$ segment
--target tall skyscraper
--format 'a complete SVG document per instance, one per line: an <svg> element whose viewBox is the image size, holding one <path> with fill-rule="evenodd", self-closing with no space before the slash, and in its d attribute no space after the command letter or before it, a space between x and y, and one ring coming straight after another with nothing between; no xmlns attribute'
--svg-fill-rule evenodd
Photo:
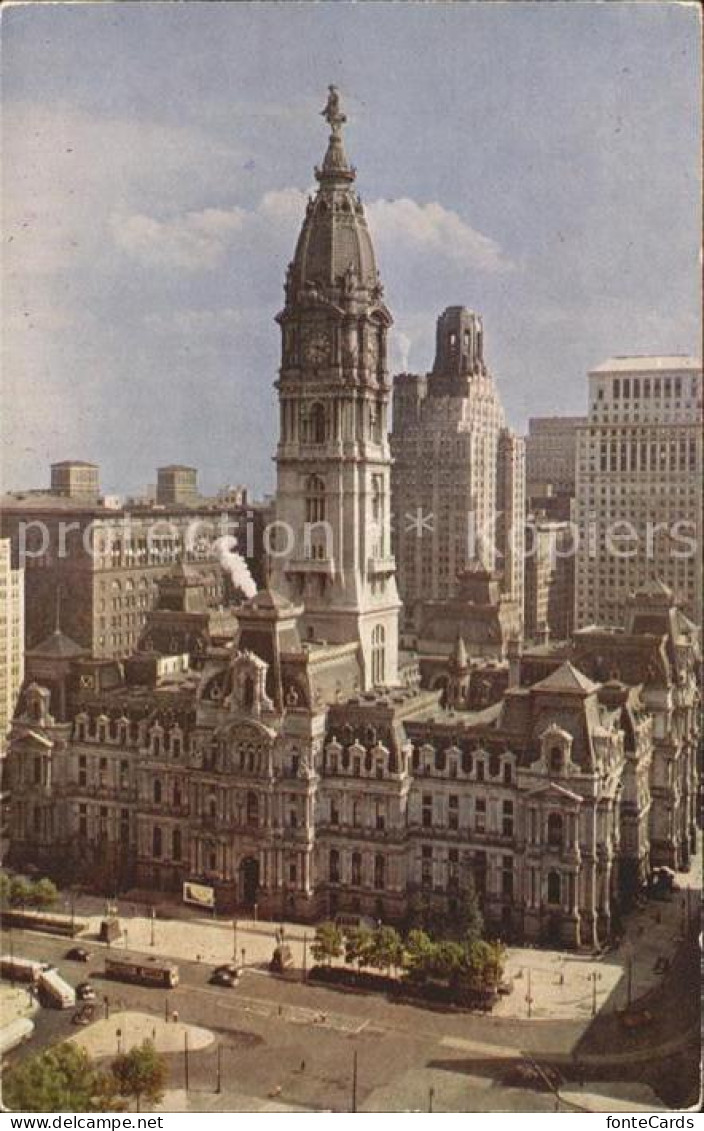
<svg viewBox="0 0 704 1131"><path fill-rule="evenodd" d="M394 407L391 443L394 462L392 477L395 520L395 546L400 591L409 627L417 625L420 605L424 600L452 598L458 575L469 565L480 564L497 572L503 593L521 604L524 512L524 442L507 427L495 383L484 361L483 327L481 317L462 306L448 307L437 320L436 356L432 371L426 376L402 373L394 378Z"/></svg>
<svg viewBox="0 0 704 1131"><path fill-rule="evenodd" d="M576 623L579 628L590 624L623 627L629 594L651 581L661 581L671 588L680 607L701 626L702 614L702 362L687 356L637 356L612 358L589 373L588 423L579 431L577 471L577 516L579 539L576 573Z"/></svg>
<svg viewBox="0 0 704 1131"><path fill-rule="evenodd" d="M24 570L12 567L11 540L3 537L0 541L0 758L4 757L6 738L24 677Z"/></svg>
<svg viewBox="0 0 704 1131"><path fill-rule="evenodd" d="M341 135L345 118L332 96L325 114L332 130L322 166L314 171L320 188L309 204L285 285L285 306L277 317L283 338L279 384L280 438L277 453L277 546L272 557L272 586L304 607L301 625L304 639L360 644L365 687L397 682L398 597L390 541L390 458L387 417L390 387L386 362L387 334L393 320L386 306L362 203L354 188L355 172L348 162Z"/></svg>

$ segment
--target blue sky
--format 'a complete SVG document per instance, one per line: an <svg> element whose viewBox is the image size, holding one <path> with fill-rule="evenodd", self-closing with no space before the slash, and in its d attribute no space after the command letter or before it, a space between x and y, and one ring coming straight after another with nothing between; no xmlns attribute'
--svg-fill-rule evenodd
<svg viewBox="0 0 704 1131"><path fill-rule="evenodd" d="M431 364L436 316L446 305L465 304L484 314L486 353L512 423L522 429L529 415L583 411L587 369L615 353L699 352L699 16L697 6L661 3L126 3L6 6L3 16L4 176L3 478L6 488L44 485L51 459L96 459L106 491L134 491L155 479L154 467L173 460L199 466L202 488L247 481L258 493L272 488L277 419L274 392L279 345L274 316L281 305L283 279L327 134L319 115L330 81L340 86L349 121L345 137L371 224L388 302L395 317L392 363L422 371Z"/></svg>

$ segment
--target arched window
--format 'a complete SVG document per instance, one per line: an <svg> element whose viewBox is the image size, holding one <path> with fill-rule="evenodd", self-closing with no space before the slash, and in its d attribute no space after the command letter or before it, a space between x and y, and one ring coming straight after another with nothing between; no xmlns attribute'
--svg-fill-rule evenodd
<svg viewBox="0 0 704 1131"><path fill-rule="evenodd" d="M385 630L383 625L376 625L372 631L372 668L371 673L373 685L382 685L385 681L385 674L386 670L385 657Z"/></svg>
<svg viewBox="0 0 704 1131"><path fill-rule="evenodd" d="M182 857L182 835L180 829L174 829L172 836L172 859L176 862L180 862Z"/></svg>
<svg viewBox="0 0 704 1131"><path fill-rule="evenodd" d="M547 838L549 846L557 847L561 847L563 843L564 825L562 816L558 813L552 813L548 815L547 832Z"/></svg>
<svg viewBox="0 0 704 1131"><path fill-rule="evenodd" d="M353 886L361 886L361 872L362 862L361 853L357 852L353 852L351 861L352 869L351 881Z"/></svg>
<svg viewBox="0 0 704 1131"><path fill-rule="evenodd" d="M374 886L377 890L385 888L385 857L381 854L376 854L374 860Z"/></svg>
<svg viewBox="0 0 704 1131"><path fill-rule="evenodd" d="M174 783L173 790L173 804L174 808L180 808L182 803L182 797L181 786L178 781Z"/></svg>
<svg viewBox="0 0 704 1131"><path fill-rule="evenodd" d="M339 851L336 849L331 849L329 856L329 879L331 883L339 883Z"/></svg>
<svg viewBox="0 0 704 1131"><path fill-rule="evenodd" d="M259 820L259 801L256 793L252 791L247 792L246 807L246 821L248 825L257 825Z"/></svg>
<svg viewBox="0 0 704 1131"><path fill-rule="evenodd" d="M162 829L158 826L153 827L153 835L152 854L155 859L161 858L162 852Z"/></svg>
<svg viewBox="0 0 704 1131"><path fill-rule="evenodd" d="M209 817L214 820L217 816L217 798L213 795L211 795L208 800L208 807Z"/></svg>
<svg viewBox="0 0 704 1131"><path fill-rule="evenodd" d="M245 709L249 710L253 709L255 696L255 685L254 680L250 675L246 675L244 682L244 692L243 697Z"/></svg>
<svg viewBox="0 0 704 1131"><path fill-rule="evenodd" d="M155 779L153 783L153 798L154 804L158 805L161 804L162 798L162 784L160 779Z"/></svg>
<svg viewBox="0 0 704 1131"><path fill-rule="evenodd" d="M325 442L326 436L326 419L325 408L323 404L319 402L315 402L310 408L304 418L304 441L313 444L321 444Z"/></svg>
<svg viewBox="0 0 704 1131"><path fill-rule="evenodd" d="M321 476L313 475L308 477L305 487L305 520L309 523L325 522L325 484Z"/></svg>
<svg viewBox="0 0 704 1131"><path fill-rule="evenodd" d="M548 874L547 885L547 899L550 904L561 904L561 878L558 872L552 871Z"/></svg>

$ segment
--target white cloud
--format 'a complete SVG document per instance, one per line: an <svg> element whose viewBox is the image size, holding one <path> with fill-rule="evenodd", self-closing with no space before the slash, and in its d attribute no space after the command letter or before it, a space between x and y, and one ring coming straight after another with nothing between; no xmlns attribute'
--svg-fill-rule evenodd
<svg viewBox="0 0 704 1131"><path fill-rule="evenodd" d="M420 204L408 197L392 200L379 200L367 206L367 213L377 246L395 251L400 247L422 251L451 261L461 266L492 272L506 271L513 268L513 264L504 255L495 241L472 228L455 212L436 202Z"/></svg>
<svg viewBox="0 0 704 1131"><path fill-rule="evenodd" d="M238 207L227 210L209 208L164 220L159 220L145 214L113 215L110 220L113 237L118 247L131 256L149 265L172 267L192 271L210 269L219 263L232 241L233 235L242 229L247 219L247 213Z"/></svg>

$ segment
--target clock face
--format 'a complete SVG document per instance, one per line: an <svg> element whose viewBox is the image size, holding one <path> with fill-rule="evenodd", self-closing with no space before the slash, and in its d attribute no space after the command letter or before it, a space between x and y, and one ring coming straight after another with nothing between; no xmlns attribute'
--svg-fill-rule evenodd
<svg viewBox="0 0 704 1131"><path fill-rule="evenodd" d="M322 331L312 331L304 338L303 349L305 360L315 365L320 365L324 363L328 360L330 352L330 341L326 332Z"/></svg>
<svg viewBox="0 0 704 1131"><path fill-rule="evenodd" d="M94 680L92 675L88 674L81 674L80 679L80 684L81 688L88 689L92 689L94 686Z"/></svg>

